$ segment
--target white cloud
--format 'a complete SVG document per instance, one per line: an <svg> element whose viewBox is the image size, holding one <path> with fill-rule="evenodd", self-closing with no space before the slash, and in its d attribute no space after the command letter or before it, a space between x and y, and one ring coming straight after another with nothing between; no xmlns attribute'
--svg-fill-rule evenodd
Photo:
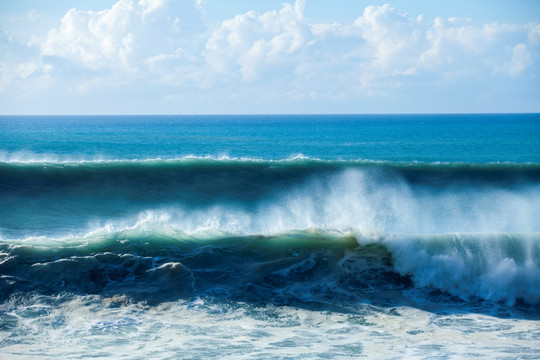
<svg viewBox="0 0 540 360"><path fill-rule="evenodd" d="M212 102L211 96L222 99L238 93L235 101L240 102L243 97L279 102L349 101L404 98L413 94L430 95L434 89L475 88L484 93L493 83L539 76L540 24L475 24L472 19L450 18L429 19L419 14L409 15L390 5L368 6L350 23L316 23L304 15L305 1L286 2L278 9L265 12L248 11L224 20L214 28L204 28L202 12L212 4L203 0L117 0L110 8L99 11L72 9L66 12L58 26L40 37L36 34L31 44L20 44L11 35L0 31L0 91L5 95L7 90L23 93L31 89L36 93L52 85L67 92L87 92L107 88L117 91L148 86L157 92L148 95L164 99L181 99L183 95L202 104Z"/></svg>
<svg viewBox="0 0 540 360"><path fill-rule="evenodd" d="M50 73L52 68L49 64L44 64L40 59L38 50L20 42L12 35L0 29L0 92L9 92L24 97L28 91L32 92L41 91L43 86L50 83ZM19 95L18 89L22 89Z"/></svg>
<svg viewBox="0 0 540 360"><path fill-rule="evenodd" d="M391 92L403 82L402 76L412 77L424 74L445 74L444 78L458 77L480 72L489 74L503 69L515 77L531 64L532 56L526 43L539 44L540 25L519 26L500 24L472 25L471 19L437 18L432 22L426 21L422 15L410 16L387 4L382 6L367 6L353 24L336 24L312 23L304 17L304 0L283 4L281 10L262 13L250 11L223 21L220 26L204 37L200 20L202 0L177 1L167 0L119 0L109 9L98 11L87 11L72 9L63 17L59 28L52 29L39 44L44 55L60 57L101 74L107 70L126 78L130 76L145 77L154 82L179 82L188 78L206 84L225 79L232 82L236 78L246 81L269 81L268 77L277 75L289 79L289 90L302 92L297 85L312 80L311 86L318 86L316 77L324 79L319 86L332 80L350 89L352 93L362 92L380 94L372 90L388 88ZM503 48L513 48L512 59L509 63Z"/></svg>
<svg viewBox="0 0 540 360"><path fill-rule="evenodd" d="M307 46L311 33L308 25L304 20L303 15L304 1L298 0L295 4L285 3L279 12L271 11L259 14L254 11L250 11L227 20L223 21L220 28L212 32L206 45L204 55L211 68L219 73L227 76L235 74L238 68L244 80L252 80L258 77L258 73L261 67L291 61L295 55Z"/></svg>
<svg viewBox="0 0 540 360"><path fill-rule="evenodd" d="M200 27L200 15L194 6L194 2L190 1L155 0L141 0L137 2L132 0L119 0L109 9L98 11L89 11L70 9L62 19L60 27L49 31L46 38L41 41L40 45L44 55L61 57L77 63L85 67L95 70L99 70L105 68L128 72L138 71L148 58L178 54L186 43L186 38L193 36L193 29Z"/></svg>
<svg viewBox="0 0 540 360"><path fill-rule="evenodd" d="M333 95L343 98L344 88L351 96L364 95L381 96L386 91L392 93L416 77L429 76L432 82L458 81L462 78L473 76L491 76L503 67L516 76L533 61L519 46L514 51L512 66L508 62L505 48L514 48L517 44L536 41L540 26L499 24L473 25L471 19L456 18L427 20L421 15L410 16L387 4L382 6L367 6L359 17L352 24L324 23L312 23L303 16L304 2L298 1L293 5L286 2L279 11L270 11L261 14L251 11L224 21L219 28L212 32L207 42L204 55L209 66L217 78L239 78L245 81L271 82L273 77L290 78L287 82L288 93L294 93L296 97L312 96L318 93L328 97L328 90L334 88Z"/></svg>
<svg viewBox="0 0 540 360"><path fill-rule="evenodd" d="M26 61L28 62L14 63L0 63L0 93L5 91L18 97L27 98L31 95L39 94L44 89L48 87L51 83L51 76L50 74L52 67L39 61Z"/></svg>
<svg viewBox="0 0 540 360"><path fill-rule="evenodd" d="M520 43L515 46L512 50L512 56L510 62L505 64L505 68L510 75L514 77L517 76L524 70L528 67L533 64L532 58L530 53L527 48L527 44Z"/></svg>
<svg viewBox="0 0 540 360"><path fill-rule="evenodd" d="M195 0L195 7L200 10L203 11L204 9L204 0Z"/></svg>
<svg viewBox="0 0 540 360"><path fill-rule="evenodd" d="M26 79L33 75L37 73L41 73L46 74L51 70L51 66L42 64L37 62L25 62L18 65L15 70L16 75L21 79Z"/></svg>
<svg viewBox="0 0 540 360"><path fill-rule="evenodd" d="M365 8L363 15L357 18L353 25L353 30L367 42L364 50L370 58L370 67L381 70L386 74L397 74L410 73L414 63L413 59L417 58L424 42L423 25L418 23L419 19L411 18L395 9L387 4L382 6L369 6Z"/></svg>
<svg viewBox="0 0 540 360"><path fill-rule="evenodd" d="M530 26L530 30L528 36L531 43L535 45L540 45L540 24L531 24Z"/></svg>

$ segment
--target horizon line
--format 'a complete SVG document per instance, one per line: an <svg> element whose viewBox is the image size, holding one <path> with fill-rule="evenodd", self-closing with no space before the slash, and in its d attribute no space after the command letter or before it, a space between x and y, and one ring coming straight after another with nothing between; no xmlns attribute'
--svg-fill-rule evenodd
<svg viewBox="0 0 540 360"><path fill-rule="evenodd" d="M536 114L540 115L540 111L538 112L447 112L420 112L416 113L412 112L406 112L400 113L396 112L388 113L244 113L183 113L137 113L115 114L111 113L81 114L0 114L0 117L17 116L39 117L52 116L62 117L73 116L87 117L96 116L367 116L365 115L374 116L405 115L536 115Z"/></svg>

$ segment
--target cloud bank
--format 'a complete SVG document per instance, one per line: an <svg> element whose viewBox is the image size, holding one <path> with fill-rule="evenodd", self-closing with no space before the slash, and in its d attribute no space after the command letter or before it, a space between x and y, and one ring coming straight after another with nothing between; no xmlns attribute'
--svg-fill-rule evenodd
<svg viewBox="0 0 540 360"><path fill-rule="evenodd" d="M501 23L475 24L471 19L441 18L428 19L420 14L409 15L388 4L368 6L352 23L315 23L305 16L306 2L285 3L278 9L264 12L248 11L224 20L212 28L204 24L204 2L187 0L119 0L111 7L97 12L72 8L59 20L59 25L23 44L4 31L0 32L0 95L20 104L52 92L58 95L99 100L99 93L131 91L134 87L150 89L148 93L139 95L148 103L148 112L161 112L157 104L181 113L184 108L175 108L175 102L192 102L192 112L233 112L244 101L274 108L276 104L286 104L283 109L297 109L301 112L309 112L310 101L328 104L331 113L344 104L348 112L362 112L372 104L375 111L384 112L385 104L393 101L407 111L406 102L417 101L419 112L423 111L421 99L438 92L438 97L454 95L468 88L470 101L484 104L505 94L505 88L523 87L526 96L538 95L538 90L531 89L539 74L540 23L508 24ZM529 101L528 105L540 110L539 102ZM214 102L215 110L210 106L199 107L203 102Z"/></svg>

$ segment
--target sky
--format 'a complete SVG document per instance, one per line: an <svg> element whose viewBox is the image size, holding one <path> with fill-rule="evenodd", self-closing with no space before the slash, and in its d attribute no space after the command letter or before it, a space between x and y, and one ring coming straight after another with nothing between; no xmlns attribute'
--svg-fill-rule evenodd
<svg viewBox="0 0 540 360"><path fill-rule="evenodd" d="M530 0L380 1L268 0L1 0L0 5L0 114L166 114L423 113L463 113L540 112L540 0Z"/></svg>

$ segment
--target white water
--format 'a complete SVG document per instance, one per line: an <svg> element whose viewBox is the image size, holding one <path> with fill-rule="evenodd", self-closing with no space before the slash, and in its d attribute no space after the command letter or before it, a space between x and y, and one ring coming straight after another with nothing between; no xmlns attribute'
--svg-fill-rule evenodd
<svg viewBox="0 0 540 360"><path fill-rule="evenodd" d="M0 330L0 341L3 345L2 352L8 359L51 358L75 359L89 356L101 358L130 359L176 359L209 358L232 359L276 358L306 359L395 358L468 358L473 357L488 358L499 357L520 358L537 356L539 332L538 321L513 318L505 319L471 313L465 309L453 314L439 314L408 307L385 309L361 305L355 313L341 313L286 307L215 304L200 299L189 302L168 303L154 308L131 304L121 297L103 299L92 295L58 303L53 299L37 298L24 300L28 306L16 306L12 303L0 304L0 309L11 324L17 326L16 331Z"/></svg>

